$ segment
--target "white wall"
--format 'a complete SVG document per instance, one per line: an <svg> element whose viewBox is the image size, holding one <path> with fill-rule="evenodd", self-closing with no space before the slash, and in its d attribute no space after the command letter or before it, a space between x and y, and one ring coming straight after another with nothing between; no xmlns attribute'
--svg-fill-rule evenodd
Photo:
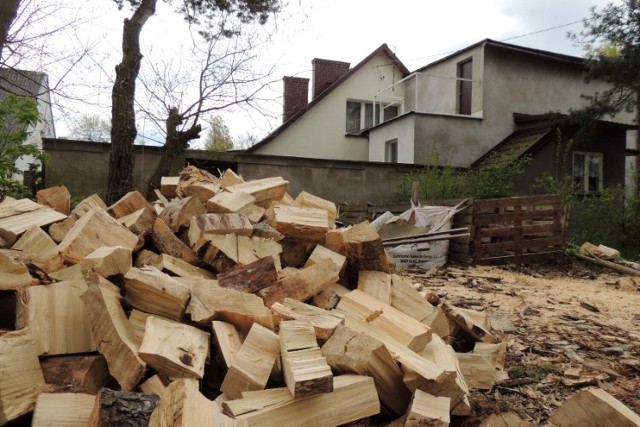
<svg viewBox="0 0 640 427"><path fill-rule="evenodd" d="M385 162L385 145L387 141L397 138L398 146L398 163L414 163L415 115L409 114L398 118L381 127L377 127L371 130L369 136L369 161Z"/></svg>

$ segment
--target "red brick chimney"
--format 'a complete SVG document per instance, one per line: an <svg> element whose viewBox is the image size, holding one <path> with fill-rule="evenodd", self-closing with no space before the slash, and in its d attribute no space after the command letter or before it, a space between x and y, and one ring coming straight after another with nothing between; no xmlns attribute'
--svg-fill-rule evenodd
<svg viewBox="0 0 640 427"><path fill-rule="evenodd" d="M285 76L283 79L284 88L283 117L283 123L288 120L299 111L308 105L308 95L309 79L296 77Z"/></svg>
<svg viewBox="0 0 640 427"><path fill-rule="evenodd" d="M312 60L313 76L313 94L312 99L314 99L330 86L330 85L334 83L344 74L349 70L350 64L345 62L321 59L316 58Z"/></svg>

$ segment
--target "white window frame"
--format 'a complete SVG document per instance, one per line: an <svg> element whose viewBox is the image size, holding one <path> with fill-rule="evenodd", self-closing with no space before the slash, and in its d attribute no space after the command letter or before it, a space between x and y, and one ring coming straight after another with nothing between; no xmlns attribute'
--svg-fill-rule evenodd
<svg viewBox="0 0 640 427"><path fill-rule="evenodd" d="M604 158L603 153L597 152L574 151L572 157L572 180L574 183L574 192L581 194L599 194L603 189L603 162ZM594 156L599 158L598 176L599 178L597 190L589 190L588 175L589 177L589 164L591 163L589 160L589 156ZM576 164L576 156L579 155L584 156L583 171L582 180L583 178L582 188L579 188L575 182L576 178L575 172Z"/></svg>
<svg viewBox="0 0 640 427"><path fill-rule="evenodd" d="M398 145L398 140L399 139L395 138L390 140L385 141L385 162L390 163L398 163L399 152Z"/></svg>
<svg viewBox="0 0 640 427"><path fill-rule="evenodd" d="M385 104L377 103L370 101L366 101L351 99L347 99L345 106L345 130L347 134L359 132L368 128L385 122L384 117L385 110L389 107L397 107L397 113L394 118L400 115L400 106L395 103ZM347 130L347 111L348 113L347 104L349 103L360 104L360 129L351 131ZM367 127L366 120L366 107L370 105L372 117L372 121L371 125ZM387 119L391 120L392 118Z"/></svg>

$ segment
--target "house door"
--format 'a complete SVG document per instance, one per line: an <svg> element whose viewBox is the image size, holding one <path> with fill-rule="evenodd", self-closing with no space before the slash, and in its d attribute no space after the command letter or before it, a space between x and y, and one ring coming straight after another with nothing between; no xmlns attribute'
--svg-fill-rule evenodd
<svg viewBox="0 0 640 427"><path fill-rule="evenodd" d="M458 85L458 114L467 115L471 115L472 86L472 60L470 59L458 64Z"/></svg>

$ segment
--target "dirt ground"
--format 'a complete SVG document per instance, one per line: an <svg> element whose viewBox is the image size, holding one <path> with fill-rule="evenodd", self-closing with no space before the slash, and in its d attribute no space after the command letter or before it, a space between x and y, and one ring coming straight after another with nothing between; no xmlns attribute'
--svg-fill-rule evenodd
<svg viewBox="0 0 640 427"><path fill-rule="evenodd" d="M452 420L452 426L475 426L493 412L512 411L537 425L543 425L554 410L582 387L599 386L620 400L634 411L640 414L640 277L625 276L612 271L586 264L571 258L566 258L559 262L529 267L463 267L449 266L424 272L404 272L412 282L421 284L424 290L434 292L444 301L457 306L486 312L497 336L507 344L506 370L510 378L493 387L490 391L473 390L470 398L473 410L473 416ZM456 340L453 347L463 352L465 343Z"/></svg>

